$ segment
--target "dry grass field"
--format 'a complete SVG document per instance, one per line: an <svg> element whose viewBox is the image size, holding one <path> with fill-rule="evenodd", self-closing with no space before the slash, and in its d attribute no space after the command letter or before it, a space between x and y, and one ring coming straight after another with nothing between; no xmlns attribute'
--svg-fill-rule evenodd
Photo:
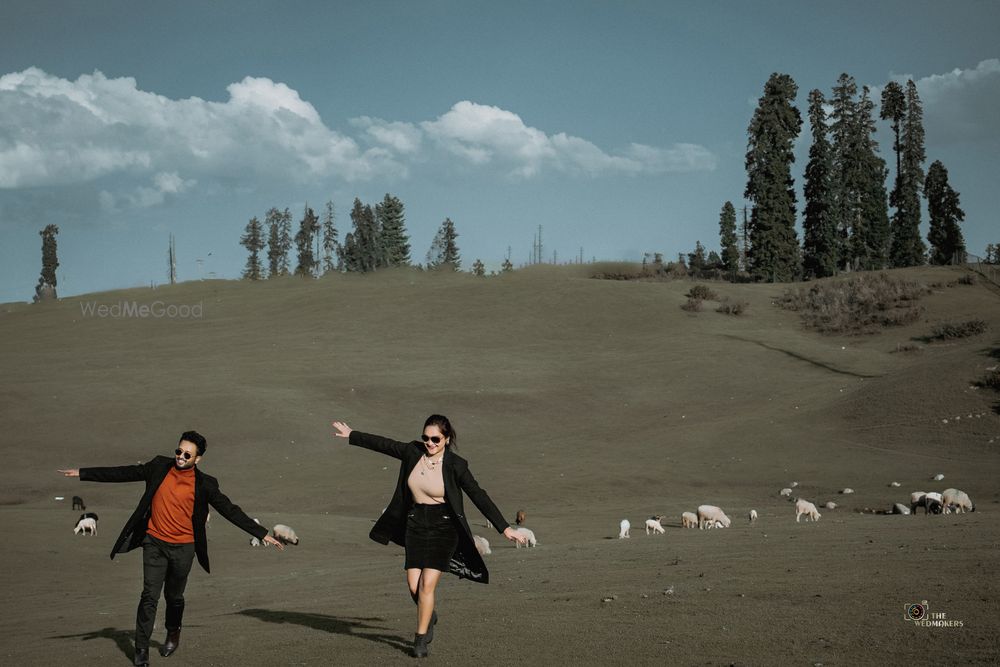
<svg viewBox="0 0 1000 667"><path fill-rule="evenodd" d="M0 665L130 665L135 606L141 586L141 554L108 557L111 545L141 494L141 485L87 483L60 477L56 468L128 464L171 452L181 431L196 428L209 439L201 469L218 477L226 494L266 525L291 524L302 542L283 551L250 548L247 535L216 516L208 527L213 574L195 568L189 582L183 641L171 665L387 665L408 663L416 612L404 588L401 548L370 542L366 534L392 493L397 462L332 438L331 420L399 439L416 438L428 413L448 414L477 479L509 517L523 508L540 546L520 551L496 534L470 505L470 524L493 545L488 587L447 576L437 594L441 618L429 660L444 665L770 665L997 664L1000 653L1000 394L974 384L1000 362L1000 291L982 283L959 284L960 268L913 269L889 274L932 286L919 321L866 336L827 336L804 328L797 313L775 306L786 286L712 284L719 295L750 304L743 316L681 310L692 281L594 281L587 267L538 267L487 279L406 271L260 283L209 281L73 297L50 305L0 305L0 411L3 427L0 514L6 532L0 615ZM915 490L938 491L951 486L966 490L978 505L975 514L889 517L860 510L885 510ZM87 308L124 302L200 307L201 317L102 317ZM734 521L726 530L682 530L679 515L704 503L720 505ZM795 523L792 505L777 492L795 480L795 496L840 504L815 523ZM987 332L963 339L921 342L936 325L984 319ZM97 537L75 537L69 498L77 493L100 518ZM962 627L922 627L904 619L904 605L922 602ZM646 536L642 521L662 513L667 534ZM631 539L616 539L620 519L633 522ZM761 515L753 526L745 518L752 507Z"/></svg>

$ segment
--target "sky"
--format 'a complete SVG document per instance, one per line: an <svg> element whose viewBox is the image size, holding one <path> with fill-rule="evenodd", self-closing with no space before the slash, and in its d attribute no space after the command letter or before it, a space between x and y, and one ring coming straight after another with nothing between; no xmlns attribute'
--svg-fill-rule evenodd
<svg viewBox="0 0 1000 667"><path fill-rule="evenodd" d="M5 0L0 5L0 302L31 300L41 267L41 228L58 224L59 296L167 282L168 237L175 236L178 279L239 278L247 257L238 240L250 218L289 207L296 227L307 205L319 211L332 200L341 237L350 229L349 212L355 198L372 205L390 193L403 200L414 262L422 262L443 219L454 220L464 267L478 258L494 268L508 255L516 266L527 262L540 224L545 260L634 260L654 251L671 258L696 244L718 249L718 215L725 201L744 206L746 130L766 80L775 71L793 76L804 123L792 171L800 197L809 139L805 100L812 88L829 93L842 71L877 93L889 80L914 80L924 105L927 161L942 160L967 216L963 228L969 252L983 256L987 243L999 243L1000 112L1000 2L787 2L395 1L267 2L255 1L173 2ZM889 128L881 122L876 137L887 164L894 165Z"/></svg>

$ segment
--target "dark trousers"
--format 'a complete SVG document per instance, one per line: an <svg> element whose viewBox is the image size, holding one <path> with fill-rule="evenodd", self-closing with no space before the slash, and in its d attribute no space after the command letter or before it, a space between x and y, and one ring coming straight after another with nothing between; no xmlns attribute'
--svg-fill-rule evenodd
<svg viewBox="0 0 1000 667"><path fill-rule="evenodd" d="M143 554L143 589L138 606L136 618L135 648L148 648L154 624L159 597L162 589L166 605L166 616L165 625L168 630L180 629L184 608L184 592L195 554L195 544L176 544L168 543L147 535L142 542Z"/></svg>

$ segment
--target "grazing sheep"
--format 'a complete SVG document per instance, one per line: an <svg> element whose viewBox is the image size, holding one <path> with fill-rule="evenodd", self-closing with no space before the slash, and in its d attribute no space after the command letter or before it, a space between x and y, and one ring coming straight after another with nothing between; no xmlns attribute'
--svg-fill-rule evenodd
<svg viewBox="0 0 1000 667"><path fill-rule="evenodd" d="M749 521L750 523L754 523L757 519L758 518L758 514L756 510L755 509L751 509L749 513Z"/></svg>
<svg viewBox="0 0 1000 667"><path fill-rule="evenodd" d="M833 501L829 501L823 506L827 509L832 510L837 508L837 504Z"/></svg>
<svg viewBox="0 0 1000 667"><path fill-rule="evenodd" d="M92 513L84 513L79 518L74 530L74 534L90 535L95 536L96 532L98 518L96 514Z"/></svg>
<svg viewBox="0 0 1000 667"><path fill-rule="evenodd" d="M942 494L942 504L946 513L957 513L974 512L976 508L974 504L966 493L958 489L948 488Z"/></svg>
<svg viewBox="0 0 1000 667"><path fill-rule="evenodd" d="M80 496L72 496L72 509L74 510L78 509L82 511L87 510L83 500Z"/></svg>
<svg viewBox="0 0 1000 667"><path fill-rule="evenodd" d="M694 528L698 526L698 518L696 514L691 512L683 512L681 516L682 523L682 527L687 528Z"/></svg>
<svg viewBox="0 0 1000 667"><path fill-rule="evenodd" d="M250 540L250 545L253 547L257 547L262 545L266 547L268 544L267 542L263 542L259 539L254 536ZM253 520L256 524L261 525L259 520L257 518L253 518Z"/></svg>
<svg viewBox="0 0 1000 667"><path fill-rule="evenodd" d="M933 481L941 481L944 479L944 475L940 473L939 473L932 477Z"/></svg>
<svg viewBox="0 0 1000 667"><path fill-rule="evenodd" d="M663 517L659 515L656 515L645 521L645 527L647 536L651 532L654 534L664 534L665 532L660 522Z"/></svg>
<svg viewBox="0 0 1000 667"><path fill-rule="evenodd" d="M911 514L915 515L917 513L915 511L918 506L924 506L923 499L927 492L920 491L916 491L911 493L910 502L910 506Z"/></svg>
<svg viewBox="0 0 1000 667"><path fill-rule="evenodd" d="M855 491L851 488L845 488L840 491L840 493L844 495L853 494L854 492Z"/></svg>
<svg viewBox="0 0 1000 667"><path fill-rule="evenodd" d="M697 508L697 513L699 524L699 529L715 527L730 527L731 522L729 518L719 507L710 505L702 505Z"/></svg>
<svg viewBox="0 0 1000 667"><path fill-rule="evenodd" d="M478 535L474 535L473 537L476 548L480 555L487 555L491 554L491 549L488 541L483 537Z"/></svg>
<svg viewBox="0 0 1000 667"><path fill-rule="evenodd" d="M819 520L821 516L814 504L801 498L795 502L796 518L796 522L799 522L801 516L805 515L814 522Z"/></svg>
<svg viewBox="0 0 1000 667"><path fill-rule="evenodd" d="M522 526L513 529L513 530L522 534L527 538L527 547L537 547L537 541L535 535L531 529ZM519 542L515 542L516 548L521 548L521 543Z"/></svg>
<svg viewBox="0 0 1000 667"><path fill-rule="evenodd" d="M290 527L282 524L277 524L272 529L274 538L283 544L289 544L296 545L300 542L294 530Z"/></svg>
<svg viewBox="0 0 1000 667"><path fill-rule="evenodd" d="M794 481L790 483L789 486L793 488L797 487L800 484L796 481Z"/></svg>
<svg viewBox="0 0 1000 667"><path fill-rule="evenodd" d="M623 539L630 538L630 527L631 525L628 519L623 519L620 523L619 539Z"/></svg>
<svg viewBox="0 0 1000 667"><path fill-rule="evenodd" d="M515 521L516 525L523 525L526 519L526 514L524 510L517 510L516 517Z"/></svg>
<svg viewBox="0 0 1000 667"><path fill-rule="evenodd" d="M782 497L787 497L791 496L792 492L792 488L783 488L779 493Z"/></svg>
<svg viewBox="0 0 1000 667"><path fill-rule="evenodd" d="M898 482L894 481L890 483L889 486L894 488L899 487L902 485Z"/></svg>
<svg viewBox="0 0 1000 667"><path fill-rule="evenodd" d="M911 514L910 509L905 505L901 503L895 503L892 508L891 513L898 515L907 515Z"/></svg>
<svg viewBox="0 0 1000 667"><path fill-rule="evenodd" d="M925 507L925 514L942 514L944 507L942 500L942 494L934 492L922 493L924 492L915 492L911 494L911 512L915 514L916 507Z"/></svg>

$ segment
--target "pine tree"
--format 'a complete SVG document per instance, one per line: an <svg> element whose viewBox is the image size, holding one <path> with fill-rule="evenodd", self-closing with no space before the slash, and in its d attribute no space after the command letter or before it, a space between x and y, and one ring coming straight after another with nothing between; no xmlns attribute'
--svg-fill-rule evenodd
<svg viewBox="0 0 1000 667"><path fill-rule="evenodd" d="M501 273L507 273L513 271L514 267L509 258L505 258L505 259L501 266Z"/></svg>
<svg viewBox="0 0 1000 667"><path fill-rule="evenodd" d="M280 275L288 275L290 272L290 266L289 253L292 247L292 238L291 234L292 224L292 215L287 207L280 213L280 219L278 223L278 238L279 260L278 267Z"/></svg>
<svg viewBox="0 0 1000 667"><path fill-rule="evenodd" d="M896 208L892 223L892 242L890 254L892 265L900 267L923 265L926 248L920 234L921 213L920 192L925 180L922 165L926 158L924 146L924 132L922 122L922 107L915 84L910 79L906 85L905 102L905 117L903 121L897 181L898 190L892 202Z"/></svg>
<svg viewBox="0 0 1000 667"><path fill-rule="evenodd" d="M360 268L361 264L357 243L353 232L348 232L342 245L339 250L340 256L340 263L345 271L350 272L359 272L363 269Z"/></svg>
<svg viewBox="0 0 1000 667"><path fill-rule="evenodd" d="M472 273L476 276L481 277L485 276L485 266L481 260L477 258L474 263L472 269Z"/></svg>
<svg viewBox="0 0 1000 667"><path fill-rule="evenodd" d="M852 237L852 248L859 267L866 270L878 270L888 267L890 244L890 228L887 197L885 186L887 171L884 160L878 155L878 144L874 137L876 129L873 113L874 107L869 88L864 85L858 105L857 126L859 152L857 157L861 171L859 211L863 221L862 233Z"/></svg>
<svg viewBox="0 0 1000 667"><path fill-rule="evenodd" d="M57 244L56 237L59 232L58 225L48 224L39 233L42 239L42 265L38 282L36 286L34 302L57 298L57 276L56 272L59 265L57 254Z"/></svg>
<svg viewBox="0 0 1000 667"><path fill-rule="evenodd" d="M744 196L753 203L750 226L749 270L758 279L783 282L794 279L800 274L800 253L795 229L796 199L791 169L794 159L793 146L802 124L800 113L793 105L798 87L788 74L773 73L768 81L748 129L749 140L746 161L748 180Z"/></svg>
<svg viewBox="0 0 1000 667"><path fill-rule="evenodd" d="M705 271L707 263L705 249L698 239L694 251L688 254L688 267L692 275L696 277L701 275Z"/></svg>
<svg viewBox="0 0 1000 667"><path fill-rule="evenodd" d="M322 246L323 252L321 269L323 274L339 269L342 267L340 260L336 266L333 261L334 256L340 257L340 252L338 238L338 232L335 226L335 219L334 206L332 201L328 201L325 207L325 211L322 224Z"/></svg>
<svg viewBox="0 0 1000 667"><path fill-rule="evenodd" d="M856 134L854 130L857 114L855 97L857 93L857 88L854 78L843 72L834 88L830 102L832 107L830 128L831 142L831 190L833 197L833 210L836 227L836 237L838 269L849 270L853 267L848 243L852 230L857 224L856 213L858 206L856 167L854 160L857 150L855 146Z"/></svg>
<svg viewBox="0 0 1000 667"><path fill-rule="evenodd" d="M453 270L458 271L461 265L461 260L456 240L458 236L453 223L450 218L446 218L439 228L427 254L427 264L429 269L449 267Z"/></svg>
<svg viewBox="0 0 1000 667"><path fill-rule="evenodd" d="M960 208L959 193L953 190L949 183L947 170L940 161L934 161L929 168L924 186L924 192L927 200L930 225L928 240L931 246L930 257L931 263L940 265L965 262L966 249L964 239L958 224L965 218L964 211Z"/></svg>
<svg viewBox="0 0 1000 667"><path fill-rule="evenodd" d="M258 219L255 215L249 221L239 243L249 251L249 256L242 277L251 280L259 280L262 278L263 270L260 257L260 252L265 246L263 235L263 227Z"/></svg>
<svg viewBox="0 0 1000 667"><path fill-rule="evenodd" d="M267 252L268 262L268 277L273 278L280 275L281 255L280 226L282 214L277 208L273 207L266 212L265 218L265 222L268 232Z"/></svg>
<svg viewBox="0 0 1000 667"><path fill-rule="evenodd" d="M723 270L731 274L735 274L739 267L739 253L736 229L736 213L733 205L730 201L726 201L721 210L719 224L720 233L721 261Z"/></svg>
<svg viewBox="0 0 1000 667"><path fill-rule="evenodd" d="M311 208L306 205L303 218L300 222L300 227L295 237L297 252L297 265L294 274L307 277L313 275L316 262L313 250L313 239L319 232L320 228L319 219Z"/></svg>
<svg viewBox="0 0 1000 667"><path fill-rule="evenodd" d="M375 212L381 233L380 240L385 266L404 266L410 264L410 243L405 227L404 208L403 203L396 197L386 193L382 202L376 205Z"/></svg>
<svg viewBox="0 0 1000 667"><path fill-rule="evenodd" d="M808 162L805 171L805 182L804 186L805 206L803 225L803 270L806 278L816 278L835 275L838 264L838 249L837 226L835 217L832 175L832 151L828 138L828 129L824 107L826 101L821 91L815 89L809 93L809 115L812 138Z"/></svg>

